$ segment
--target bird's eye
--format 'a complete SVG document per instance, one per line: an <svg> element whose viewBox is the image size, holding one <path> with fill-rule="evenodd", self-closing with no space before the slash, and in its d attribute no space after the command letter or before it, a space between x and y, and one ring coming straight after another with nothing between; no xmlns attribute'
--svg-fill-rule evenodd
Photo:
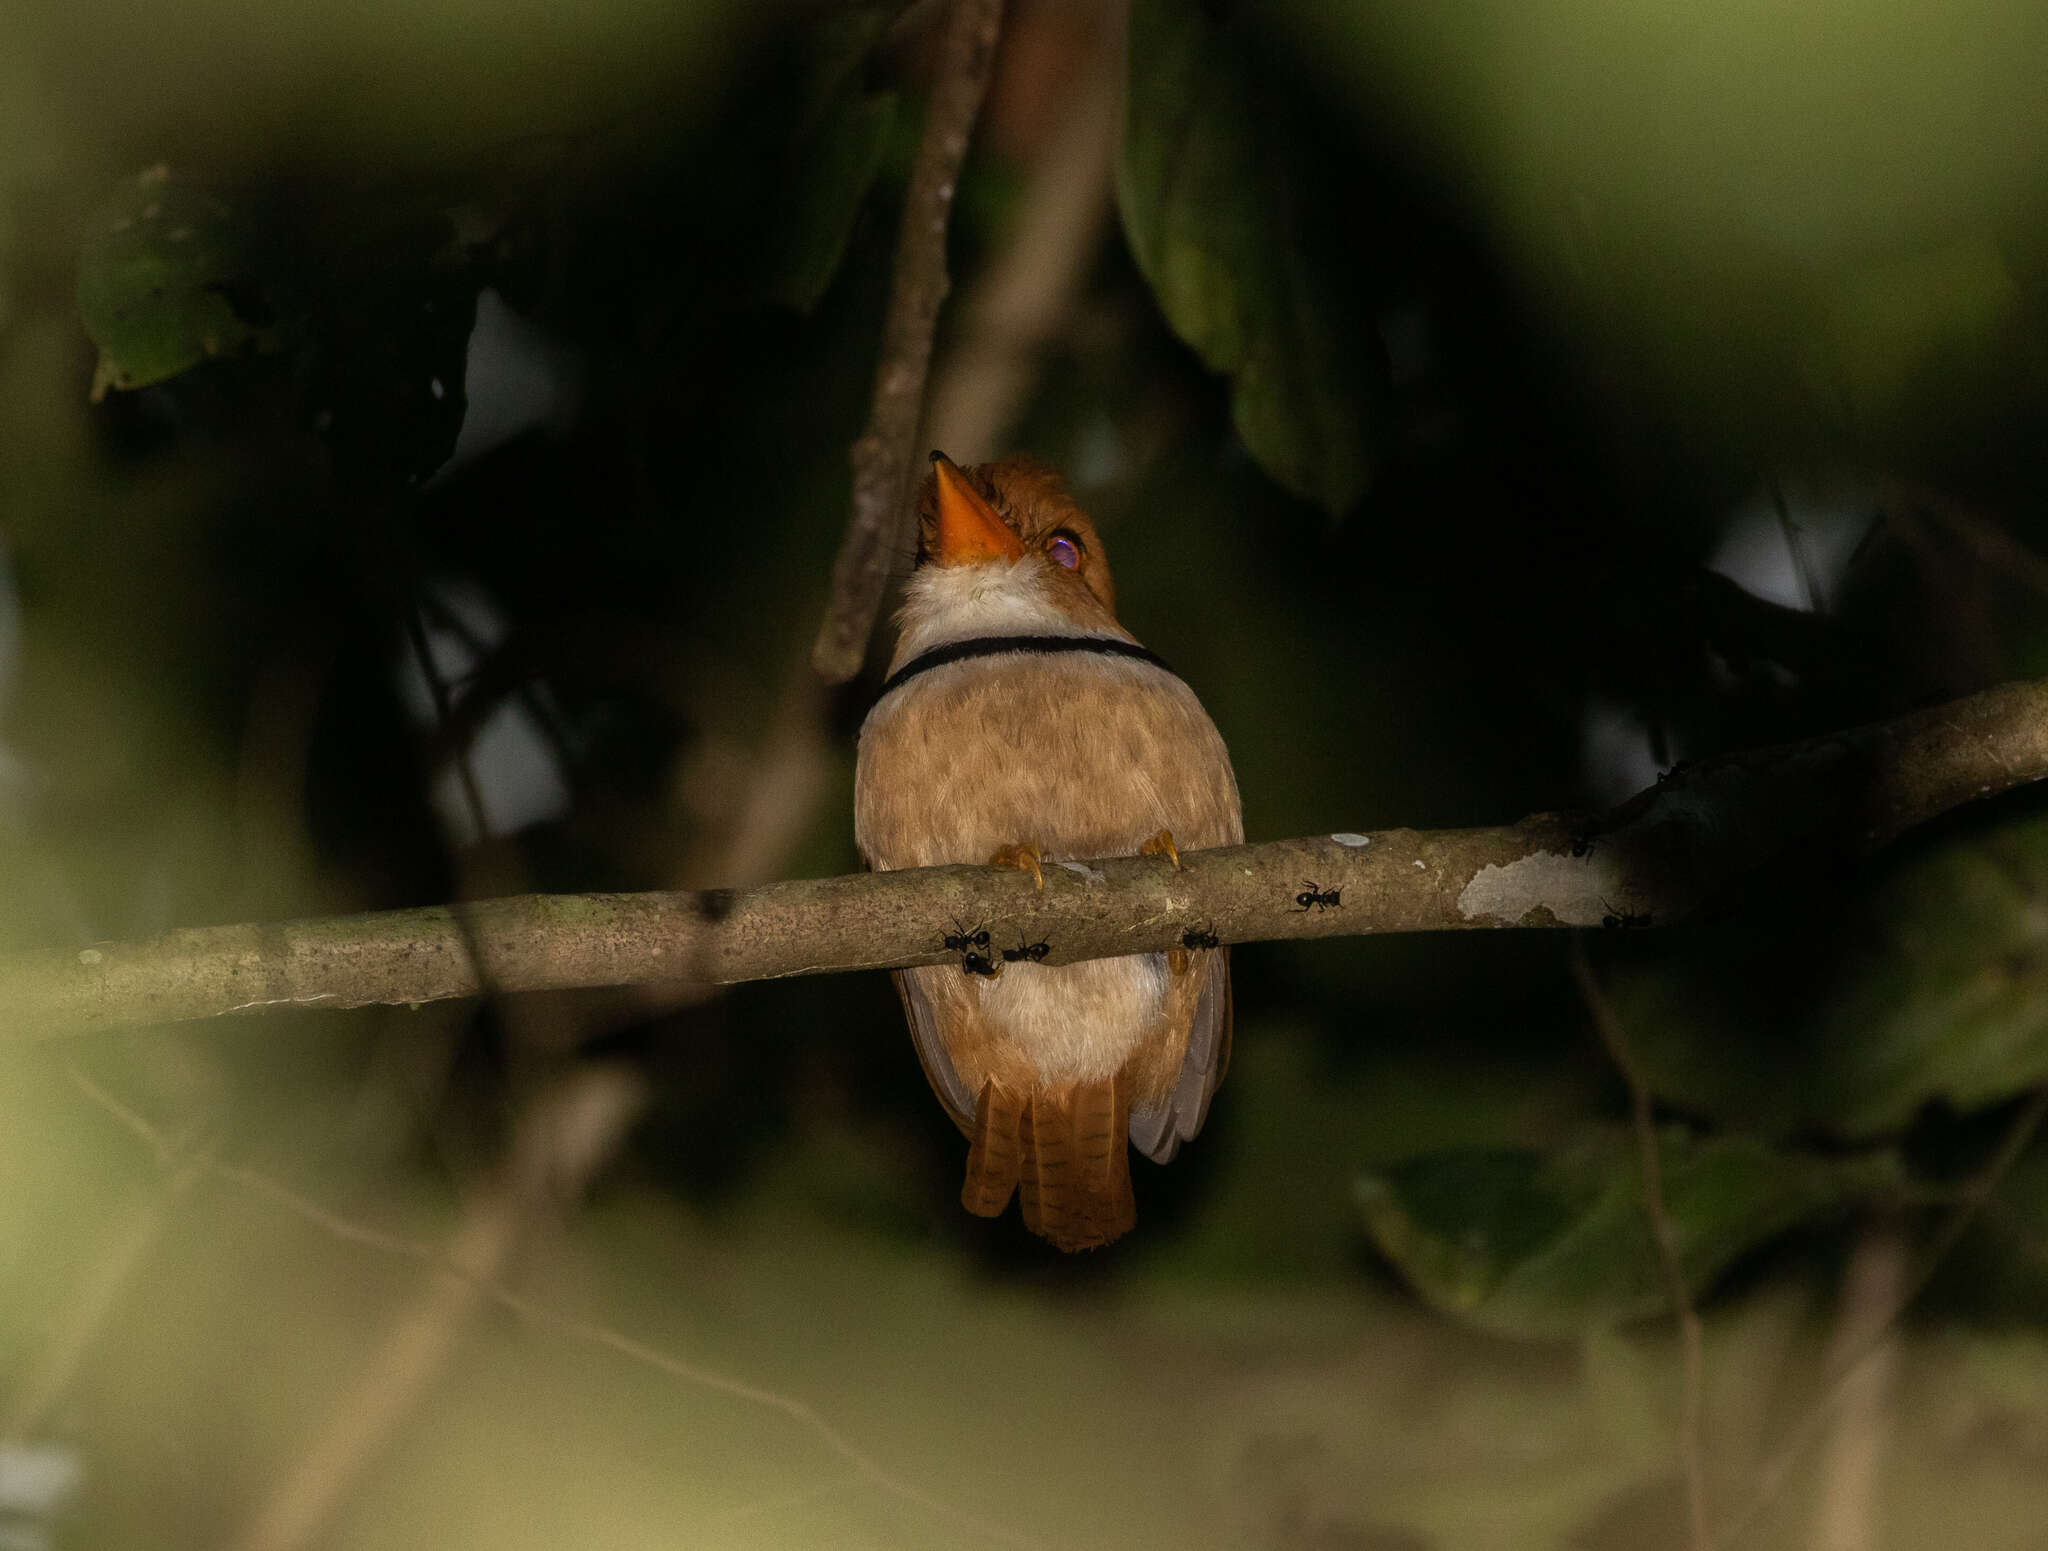
<svg viewBox="0 0 2048 1551"><path fill-rule="evenodd" d="M1044 547L1046 552L1055 563L1066 569L1072 570L1078 568L1082 557L1082 550L1078 538L1065 530L1059 530L1048 539Z"/></svg>

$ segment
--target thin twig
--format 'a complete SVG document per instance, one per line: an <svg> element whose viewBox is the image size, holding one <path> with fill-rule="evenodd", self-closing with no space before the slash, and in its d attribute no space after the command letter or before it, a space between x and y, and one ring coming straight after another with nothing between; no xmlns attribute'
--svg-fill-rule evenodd
<svg viewBox="0 0 2048 1551"><path fill-rule="evenodd" d="M1876 1343L1845 1384L1826 1448L1810 1543L1815 1551L1876 1551L1880 1545L1879 1504L1883 1456L1894 1413L1893 1395L1899 1344L1895 1326ZM1908 1259L1908 1245L1895 1220L1874 1219L1861 1235L1842 1278L1841 1310L1829 1363L1835 1366L1867 1339L1872 1327L1882 1328L1897 1302Z"/></svg>
<svg viewBox="0 0 2048 1551"><path fill-rule="evenodd" d="M436 663L425 627L421 607L416 603L405 609L408 639L435 713L437 729L443 737L448 736L455 723L452 695ZM475 775L468 745L464 740L452 749L452 760L477 841L488 838L489 826L479 784Z"/></svg>
<svg viewBox="0 0 2048 1551"><path fill-rule="evenodd" d="M1573 936L1569 963L1579 990L1603 1044L1628 1089L1643 1181L1643 1206L1656 1245L1660 1266L1676 1320L1682 1364L1681 1399L1676 1451L1686 1498L1689 1546L1695 1551L1711 1551L1712 1545L1703 1431L1705 1376L1702 1326L1685 1275L1675 1231L1666 1207L1652 1091L1619 1018L1598 983L1585 950L1583 937Z"/></svg>
<svg viewBox="0 0 2048 1551"><path fill-rule="evenodd" d="M457 637L477 665L467 677L461 702L451 705L451 720L444 726L444 735L452 746L464 746L473 741L482 723L510 698L516 697L564 770L572 769L576 760L574 741L563 723L561 711L544 691L544 682L535 678L522 663L505 664L505 649L482 633L436 589L425 589L418 600L436 625Z"/></svg>
<svg viewBox="0 0 2048 1551"><path fill-rule="evenodd" d="M1768 482L1782 536L1804 594L1808 610L1816 614L1825 612L1826 604L1825 595L1802 530L1793 517L1778 479L1774 474Z"/></svg>
<svg viewBox="0 0 2048 1551"><path fill-rule="evenodd" d="M1885 1343L1898 1320L1915 1303L1956 1244L1986 1206L2003 1180L2027 1149L2048 1113L2048 1084L2032 1092L1990 1161L1956 1196L1957 1206L1924 1251L1919 1266L1882 1320L1875 1322L1861 1341L1839 1357L1822 1382L1821 1394L1789 1431L1764 1467L1758 1472L1756 1488L1746 1506L1729 1521L1714 1544L1723 1548L1734 1545L1784 1486L1796 1464L1813 1444L1864 1362Z"/></svg>
<svg viewBox="0 0 2048 1551"><path fill-rule="evenodd" d="M435 660L422 606L416 601L404 610L409 640L432 703L439 735L449 739L456 726L453 695ZM489 839L490 828L479 782L475 773L469 738L465 735L451 743L451 757L471 824L473 842L480 845ZM479 994L495 998L498 988L492 980L489 961L475 921L465 901L459 899L450 906L451 919L460 933L467 962L477 979ZM461 854L451 837L448 844L451 861L460 872Z"/></svg>
<svg viewBox="0 0 2048 1551"><path fill-rule="evenodd" d="M235 1551L293 1551L313 1543L442 1374L480 1299L487 1296L545 1211L559 1200L575 1200L642 1110L645 1084L622 1068L593 1063L576 1069L527 1107L509 1158L485 1191L466 1209L432 1278L413 1292L374 1353L228 1545ZM248 1170L235 1170L222 1176L284 1202L290 1193ZM334 1231L333 1215L323 1213L324 1225Z"/></svg>
<svg viewBox="0 0 2048 1551"><path fill-rule="evenodd" d="M812 662L827 682L844 682L859 672L905 519L936 323L949 286L945 249L950 213L962 163L990 76L1002 12L1002 0L955 0L946 25L922 139L907 189L869 421L852 449L853 491L851 520L833 569L831 599L813 649Z"/></svg>
<svg viewBox="0 0 2048 1551"><path fill-rule="evenodd" d="M806 1429L864 1480L889 1495L945 1519L991 1542L1038 1551L1038 1542L946 1503L890 1472L808 1402L707 1368L625 1335L610 1326L559 1311L515 1291L493 1276L480 1275L463 1257L349 1219L259 1171L206 1155L194 1160L204 1172L272 1202L338 1240L434 1268L440 1278L568 1340L601 1347L686 1384L778 1412ZM73 1068L73 1080L87 1097L104 1106L162 1160L175 1150L155 1126Z"/></svg>

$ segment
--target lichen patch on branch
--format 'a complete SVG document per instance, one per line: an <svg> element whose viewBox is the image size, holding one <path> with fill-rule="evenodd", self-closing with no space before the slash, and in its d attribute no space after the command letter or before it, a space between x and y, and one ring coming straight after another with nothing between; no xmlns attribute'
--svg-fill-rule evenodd
<svg viewBox="0 0 2048 1551"><path fill-rule="evenodd" d="M1624 880L1609 875L1616 870L1590 857L1575 857L1550 851L1539 851L1502 864L1486 864L1474 874L1458 896L1457 909L1470 922L1513 926L1527 923L1540 912L1547 911L1556 925L1589 927L1600 925L1605 916L1616 913L1608 900L1625 892Z"/></svg>

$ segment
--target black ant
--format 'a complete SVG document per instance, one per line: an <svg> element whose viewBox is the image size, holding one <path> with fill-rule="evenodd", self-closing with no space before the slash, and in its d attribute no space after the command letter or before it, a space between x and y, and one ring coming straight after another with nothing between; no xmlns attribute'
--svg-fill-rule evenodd
<svg viewBox="0 0 2048 1551"><path fill-rule="evenodd" d="M978 926L971 930L964 928L956 920L954 932L942 934L942 945L948 952L960 952L962 972L990 978L1000 975L1002 965L989 953L990 935L985 927Z"/></svg>
<svg viewBox="0 0 2048 1551"><path fill-rule="evenodd" d="M943 935L943 946L947 951L967 953L971 950L981 950L984 957L990 941L990 935L985 928L978 927L971 931L961 928L956 920L954 932Z"/></svg>
<svg viewBox="0 0 2048 1551"><path fill-rule="evenodd" d="M1584 858L1592 853L1598 842L1598 836L1588 833L1574 835L1570 844L1570 855L1575 858Z"/></svg>
<svg viewBox="0 0 2048 1551"><path fill-rule="evenodd" d="M1219 947L1219 940L1212 927L1198 929L1189 929L1182 934L1181 942L1183 947L1190 950L1211 949Z"/></svg>
<svg viewBox="0 0 2048 1551"><path fill-rule="evenodd" d="M1294 897L1298 913L1304 913L1313 908L1319 911L1341 904L1341 889L1323 891L1315 881L1310 880L1305 883L1305 889Z"/></svg>
<svg viewBox="0 0 2048 1551"><path fill-rule="evenodd" d="M1001 956L1006 963L1027 960L1034 962L1042 961L1050 951L1050 944L1044 941L1025 943L1014 949L1004 949Z"/></svg>
<svg viewBox="0 0 2048 1551"><path fill-rule="evenodd" d="M1601 924L1604 929L1637 929L1649 927L1653 922L1652 916L1649 912L1636 913L1616 911L1612 905L1603 900L1603 904L1607 905L1608 913L1603 915Z"/></svg>

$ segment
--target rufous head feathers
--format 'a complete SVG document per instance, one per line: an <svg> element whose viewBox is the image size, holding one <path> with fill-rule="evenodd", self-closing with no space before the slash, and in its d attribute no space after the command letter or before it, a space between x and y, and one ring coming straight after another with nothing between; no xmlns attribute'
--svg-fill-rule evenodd
<svg viewBox="0 0 2048 1551"><path fill-rule="evenodd" d="M1114 620L1114 586L1093 521L1071 500L1058 473L1036 460L1018 457L962 468L935 451L932 472L920 489L918 565L1028 565L1041 570L1060 609L1079 625L1111 624Z"/></svg>

